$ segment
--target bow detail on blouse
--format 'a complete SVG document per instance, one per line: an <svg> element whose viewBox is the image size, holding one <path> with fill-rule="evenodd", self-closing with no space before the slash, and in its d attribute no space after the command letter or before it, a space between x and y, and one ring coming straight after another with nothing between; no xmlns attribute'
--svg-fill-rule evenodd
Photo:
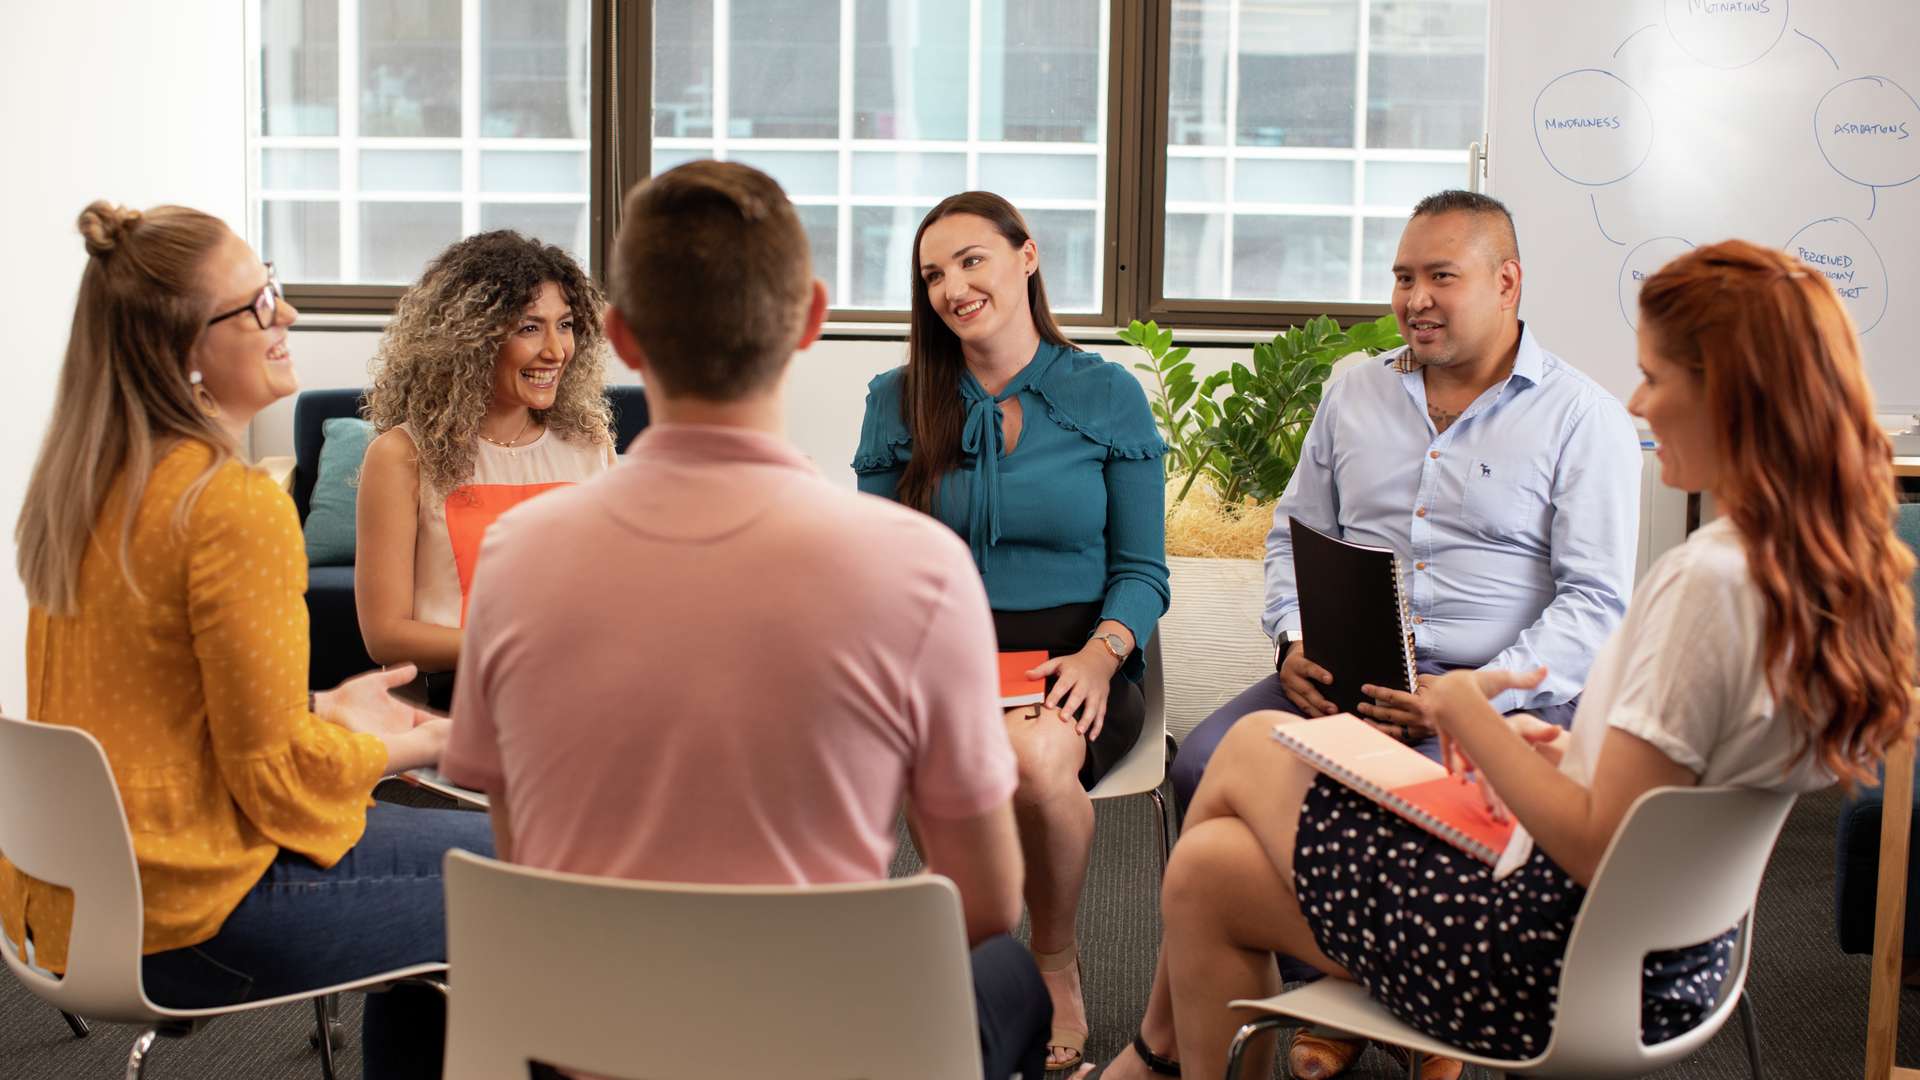
<svg viewBox="0 0 1920 1080"><path fill-rule="evenodd" d="M999 498L999 461L1004 443L1003 414L999 402L1018 392L1019 377L1015 379L998 399L989 395L971 372L962 372L961 393L968 405L961 435L961 450L974 457L975 467L968 512L968 536L973 557L984 578L987 572L987 552L1001 537Z"/></svg>

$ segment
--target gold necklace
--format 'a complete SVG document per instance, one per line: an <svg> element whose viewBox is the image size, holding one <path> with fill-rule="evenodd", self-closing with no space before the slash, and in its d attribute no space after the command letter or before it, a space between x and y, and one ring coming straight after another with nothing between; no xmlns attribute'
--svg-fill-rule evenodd
<svg viewBox="0 0 1920 1080"><path fill-rule="evenodd" d="M510 440L503 442L488 436L482 431L476 433L483 441L509 450L511 454L516 451L520 439L526 432L531 423L531 410L527 410L522 426Z"/></svg>

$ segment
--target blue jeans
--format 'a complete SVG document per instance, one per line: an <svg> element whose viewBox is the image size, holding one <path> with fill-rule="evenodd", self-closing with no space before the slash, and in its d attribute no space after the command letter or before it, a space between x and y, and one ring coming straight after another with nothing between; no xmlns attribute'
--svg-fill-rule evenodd
<svg viewBox="0 0 1920 1080"><path fill-rule="evenodd" d="M142 972L146 992L155 1003L176 1008L214 1007L302 992L419 963L444 962L446 955L442 857L451 847L491 856L494 847L487 815L463 811L422 809L377 803L368 810L364 836L333 868L323 869L304 856L284 850L210 940L144 957ZM429 987L404 986L367 995L361 1032L365 1078L440 1076L445 1022L442 997Z"/></svg>
<svg viewBox="0 0 1920 1080"><path fill-rule="evenodd" d="M1272 709L1295 715L1304 715L1285 693L1278 673L1263 679L1211 714L1191 731L1181 743L1169 770L1176 806L1176 819L1182 822L1215 749L1235 723L1251 712ZM1577 709L1578 696L1569 702L1528 710L1548 722L1568 729ZM1318 970L1287 956L1277 954L1282 978L1289 982L1310 981L1319 977ZM1430 737L1414 746L1433 760L1439 760L1438 738ZM1436 665L1422 664L1420 673L1437 674L1447 670Z"/></svg>

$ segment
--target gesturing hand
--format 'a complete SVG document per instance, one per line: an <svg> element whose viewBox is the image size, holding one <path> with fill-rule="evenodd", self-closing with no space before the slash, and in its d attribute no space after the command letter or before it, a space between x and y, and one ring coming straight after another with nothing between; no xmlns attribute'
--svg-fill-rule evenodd
<svg viewBox="0 0 1920 1080"><path fill-rule="evenodd" d="M1416 677L1414 691L1410 693L1371 685L1363 685L1362 692L1375 700L1371 703L1360 703L1356 710L1381 730L1398 738L1417 739L1432 735L1435 725L1432 716L1436 698L1427 691L1437 679L1435 675L1421 674Z"/></svg>
<svg viewBox="0 0 1920 1080"><path fill-rule="evenodd" d="M409 663L386 669L370 671L348 679L333 690L316 694L316 713L323 718L357 733L385 736L403 734L434 717L392 696L391 691L412 681L416 674L416 667Z"/></svg>
<svg viewBox="0 0 1920 1080"><path fill-rule="evenodd" d="M1095 640L1076 653L1049 659L1026 673L1028 678L1054 677L1055 681L1045 700L1045 707L1059 709L1064 719L1074 723L1077 732L1095 740L1103 728L1112 677L1120 664L1106 647Z"/></svg>

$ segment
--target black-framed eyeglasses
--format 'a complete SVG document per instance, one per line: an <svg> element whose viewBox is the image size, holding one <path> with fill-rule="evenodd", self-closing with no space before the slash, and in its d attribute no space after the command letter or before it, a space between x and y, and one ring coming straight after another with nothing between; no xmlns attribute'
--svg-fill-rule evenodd
<svg viewBox="0 0 1920 1080"><path fill-rule="evenodd" d="M252 312L260 329L269 329L275 321L278 304L284 295L272 263L268 261L265 265L269 277L258 295L248 304L215 316L208 321L209 326L245 312Z"/></svg>

